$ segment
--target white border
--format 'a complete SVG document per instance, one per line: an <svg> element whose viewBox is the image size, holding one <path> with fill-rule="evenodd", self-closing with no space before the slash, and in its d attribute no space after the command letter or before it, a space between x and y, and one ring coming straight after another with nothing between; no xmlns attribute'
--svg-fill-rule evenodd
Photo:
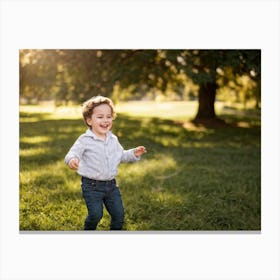
<svg viewBox="0 0 280 280"><path fill-rule="evenodd" d="M279 235L279 127L279 4L278 0L242 1L103 1L2 1L1 6L1 152L1 198L1 256L0 279L187 279L279 279ZM262 230L261 234L140 234L84 234L19 234L18 225L18 50L22 48L229 48L233 49L244 48L262 49Z"/></svg>

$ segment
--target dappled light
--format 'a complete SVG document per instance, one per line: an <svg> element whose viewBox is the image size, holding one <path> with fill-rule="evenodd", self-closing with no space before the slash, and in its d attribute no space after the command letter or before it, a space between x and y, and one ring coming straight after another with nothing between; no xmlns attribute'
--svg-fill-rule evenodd
<svg viewBox="0 0 280 280"><path fill-rule="evenodd" d="M261 206L260 170L261 164L261 50L239 49L209 49L153 49L149 50L69 49L20 49L19 53L20 105L19 119L20 125L20 230L82 230L84 217L87 211L81 196L80 177L62 162L67 152L77 138L87 129L81 114L82 103L93 96L100 95L109 97L114 101L117 113L112 130L126 150L142 144L148 150L137 163L120 165L117 181L121 190L126 212L124 230L260 230ZM98 229L105 230L109 225L110 215L106 211Z"/></svg>
<svg viewBox="0 0 280 280"><path fill-rule="evenodd" d="M40 148L34 148L34 147L30 149L25 149L20 151L20 157L25 157L38 156L42 155L43 156L47 151L47 149L42 147Z"/></svg>
<svg viewBox="0 0 280 280"><path fill-rule="evenodd" d="M247 106L248 102L254 101L256 108L260 106L261 51L256 49L252 50L204 50L192 49L178 50L174 49L170 50L164 49L138 50L78 49L74 50L66 49L51 50L29 49L20 49L19 53L20 57L20 100L22 104L37 104L41 102L52 102L56 105L65 105L73 102L80 103L94 95L109 95L115 100L147 100L168 101L181 100L197 100L200 95L199 104L204 102L210 94L211 84L218 84L212 94L220 99L240 102ZM199 115L206 116L205 105L203 111L198 107ZM203 94L200 90L202 88L209 92L202 98ZM208 104L211 108L214 104Z"/></svg>
<svg viewBox="0 0 280 280"><path fill-rule="evenodd" d="M165 177L168 172L173 172L177 170L177 165L176 161L172 156L170 153L168 156L168 153L164 154L165 153L157 154L152 152L154 151L151 151L152 156L148 159L150 160L143 159L142 165L138 164L130 165L132 164L126 164L124 168L127 175L147 176L148 175L154 177L155 179L160 178L165 174Z"/></svg>
<svg viewBox="0 0 280 280"><path fill-rule="evenodd" d="M21 137L21 138L20 142L26 144L33 144L40 143L42 144L50 141L51 139L50 137L46 136L33 136L29 137ZM32 118L31 118L32 120L34 119Z"/></svg>
<svg viewBox="0 0 280 280"><path fill-rule="evenodd" d="M162 117L166 119L184 119L189 118L189 119L193 118L197 108L197 101L175 102L158 102L146 101L140 103L136 101L124 102L117 103L116 108L119 113L125 112L129 111L130 116L137 116L146 117L144 116L153 117Z"/></svg>
<svg viewBox="0 0 280 280"><path fill-rule="evenodd" d="M219 110L225 120L225 126L209 127L192 123L187 112L184 117L180 109L181 104L170 103L157 107L153 103L137 103L139 107L146 107L137 111L134 103L130 112L128 104L122 104L117 118L114 122L113 130L126 150L139 144L146 145L148 153L144 155L139 163L120 165L117 181L121 190L126 210L125 226L124 230L132 231L137 230L241 230L260 229L260 114L256 111L247 111L239 109L230 110L221 106ZM23 106L21 113L22 121L20 125L20 230L81 230L86 210L81 197L79 176L64 165L63 158L73 142L86 128L79 114L79 108L69 108L39 113L39 109L27 111ZM109 217L106 212L98 229L108 229ZM154 113L155 108L159 109L156 117Z"/></svg>

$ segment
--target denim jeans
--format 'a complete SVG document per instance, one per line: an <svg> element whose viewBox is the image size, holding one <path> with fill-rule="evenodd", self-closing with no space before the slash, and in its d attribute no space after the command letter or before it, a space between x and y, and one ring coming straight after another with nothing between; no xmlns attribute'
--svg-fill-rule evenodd
<svg viewBox="0 0 280 280"><path fill-rule="evenodd" d="M114 179L110 181L101 181L93 180L82 176L81 183L83 197L87 206L88 214L85 220L84 226L84 230L95 230L97 226L103 215L103 203L111 217L110 230L121 230L124 222L124 210L121 196L119 188L116 184L116 180Z"/></svg>

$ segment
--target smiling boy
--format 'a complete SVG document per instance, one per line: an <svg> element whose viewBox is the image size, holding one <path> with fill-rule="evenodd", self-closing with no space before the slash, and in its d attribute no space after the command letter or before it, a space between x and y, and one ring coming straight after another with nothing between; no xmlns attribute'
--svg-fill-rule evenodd
<svg viewBox="0 0 280 280"><path fill-rule="evenodd" d="M81 177L81 184L83 196L87 207L88 213L84 225L84 230L95 230L103 215L103 203L111 217L110 230L121 230L124 222L124 210L120 191L115 179L117 172L118 165L122 162L134 162L140 160L141 155L147 152L145 147L141 146L128 150L124 150L120 144L117 137L110 131L112 127L113 121L116 115L113 103L108 97L98 96L90 99L83 104L82 112L85 122L88 127L87 131L78 138L65 157L65 162L71 169L76 170Z"/></svg>

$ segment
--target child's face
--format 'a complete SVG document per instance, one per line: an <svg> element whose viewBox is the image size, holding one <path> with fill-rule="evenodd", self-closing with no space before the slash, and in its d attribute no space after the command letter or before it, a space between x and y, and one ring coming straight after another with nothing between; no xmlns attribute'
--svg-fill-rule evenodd
<svg viewBox="0 0 280 280"><path fill-rule="evenodd" d="M112 117L112 112L110 106L106 104L102 104L94 108L91 118L87 118L87 124L91 126L91 130L98 136L102 138L105 138L107 132L111 129L112 125L113 118Z"/></svg>

